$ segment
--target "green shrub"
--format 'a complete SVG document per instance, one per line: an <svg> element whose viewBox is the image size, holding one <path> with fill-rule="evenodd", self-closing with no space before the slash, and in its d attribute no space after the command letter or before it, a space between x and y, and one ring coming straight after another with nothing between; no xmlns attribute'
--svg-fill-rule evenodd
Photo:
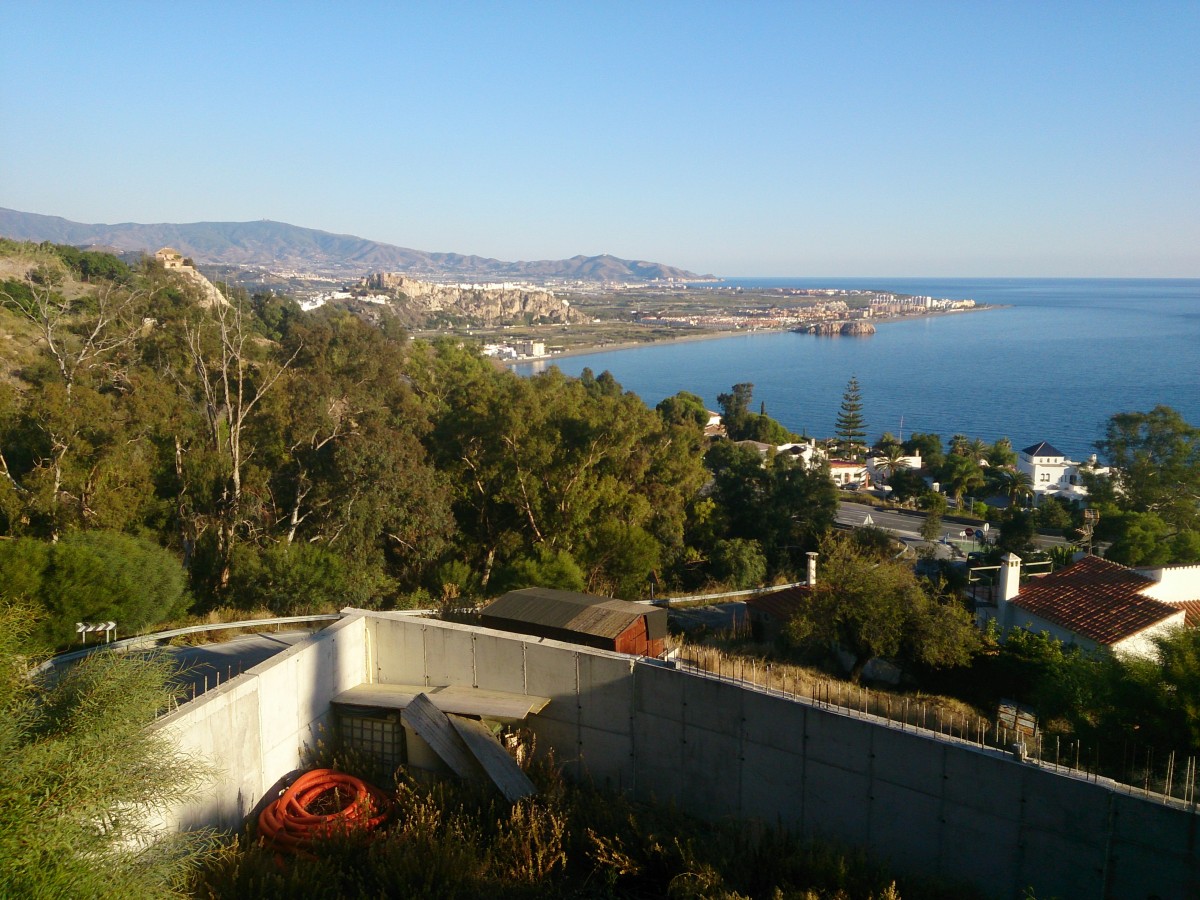
<svg viewBox="0 0 1200 900"><path fill-rule="evenodd" d="M176 557L149 540L113 532L94 531L69 534L56 544L25 537L0 545L0 597L10 600L23 599L36 605L44 616L33 636L47 647L62 647L76 640L75 622L116 621L119 634L138 632L167 619L184 614L191 603L185 589L185 573Z"/></svg>

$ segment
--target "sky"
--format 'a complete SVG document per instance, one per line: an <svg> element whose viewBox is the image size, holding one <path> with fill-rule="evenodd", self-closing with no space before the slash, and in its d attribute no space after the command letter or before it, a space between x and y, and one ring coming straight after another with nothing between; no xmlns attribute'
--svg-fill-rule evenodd
<svg viewBox="0 0 1200 900"><path fill-rule="evenodd" d="M528 260L608 253L727 276L1198 277L1200 269L1200 2L871 2L245 3L89 3L10 3L4 13L5 48L0 57L0 206L90 223L274 220L419 249Z"/></svg>

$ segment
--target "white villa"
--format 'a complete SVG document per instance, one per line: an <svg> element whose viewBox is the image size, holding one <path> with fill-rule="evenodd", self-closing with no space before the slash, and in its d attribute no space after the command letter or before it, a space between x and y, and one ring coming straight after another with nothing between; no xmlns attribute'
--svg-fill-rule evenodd
<svg viewBox="0 0 1200 900"><path fill-rule="evenodd" d="M1108 475L1109 469L1098 464L1097 457L1093 454L1086 464L1071 460L1047 442L1043 441L1019 451L1017 466L1018 470L1029 475L1037 503L1045 497L1052 496L1067 500L1086 502L1087 489L1080 474L1085 471L1097 475Z"/></svg>

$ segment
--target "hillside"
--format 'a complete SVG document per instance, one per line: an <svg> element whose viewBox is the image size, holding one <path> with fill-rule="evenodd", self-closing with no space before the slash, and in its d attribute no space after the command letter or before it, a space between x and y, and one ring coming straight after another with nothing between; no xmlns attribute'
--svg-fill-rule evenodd
<svg viewBox="0 0 1200 900"><path fill-rule="evenodd" d="M154 251L167 245L205 265L256 266L338 276L376 271L401 272L409 275L496 279L555 278L600 282L629 282L661 279L698 280L708 277L658 263L620 259L611 255L589 256L578 255L566 260L506 261L456 253L427 252L266 220L250 222L205 222L185 224L83 224L60 218L0 208L0 235L20 240L46 241L83 247L110 248L117 251Z"/></svg>

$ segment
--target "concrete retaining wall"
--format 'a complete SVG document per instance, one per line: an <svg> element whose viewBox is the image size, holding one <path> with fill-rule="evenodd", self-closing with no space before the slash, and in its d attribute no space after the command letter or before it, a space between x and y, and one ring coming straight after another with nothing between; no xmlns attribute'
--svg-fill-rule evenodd
<svg viewBox="0 0 1200 900"><path fill-rule="evenodd" d="M315 741L334 694L362 682L471 686L550 697L551 703L529 722L542 751L552 748L566 770L642 798L670 801L701 817L755 820L867 847L902 871L914 871L971 881L997 897L1021 897L1028 886L1040 897L1200 897L1196 814L1116 792L1110 785L1060 775L994 751L936 738L622 655L551 641L395 614L357 613L162 720L184 747L212 757L224 772L206 802L181 811L176 823L236 826L272 784L299 765L303 744Z"/></svg>
<svg viewBox="0 0 1200 900"><path fill-rule="evenodd" d="M568 770L643 798L671 801L697 816L754 820L867 847L902 871L915 871L968 881L999 897L1022 897L1029 886L1041 897L1183 897L1200 895L1200 863L1196 814L1117 792L1109 784L1086 781L1017 761L1000 752L879 723L618 654L447 623L371 615L368 628L376 661L373 680L403 683L457 683L551 697L550 706L529 721L542 750L551 747Z"/></svg>
<svg viewBox="0 0 1200 900"><path fill-rule="evenodd" d="M331 697L366 680L366 624L360 615L341 620L158 720L154 727L175 738L181 750L210 765L215 775L198 801L174 810L165 825L178 828L207 826L235 830L273 784L300 766L305 745L314 746L328 717Z"/></svg>

